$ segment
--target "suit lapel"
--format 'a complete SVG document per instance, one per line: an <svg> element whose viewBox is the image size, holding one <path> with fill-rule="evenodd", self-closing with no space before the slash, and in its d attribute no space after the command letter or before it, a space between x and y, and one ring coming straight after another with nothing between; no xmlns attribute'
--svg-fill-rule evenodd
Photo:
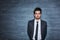
<svg viewBox="0 0 60 40"><path fill-rule="evenodd" d="M44 24L43 26L43 21L41 19L41 38L43 34L43 28Z"/></svg>
<svg viewBox="0 0 60 40"><path fill-rule="evenodd" d="M31 25L32 23L31 31L32 29L32 36L33 38L34 28L34 19L33 18Z"/></svg>

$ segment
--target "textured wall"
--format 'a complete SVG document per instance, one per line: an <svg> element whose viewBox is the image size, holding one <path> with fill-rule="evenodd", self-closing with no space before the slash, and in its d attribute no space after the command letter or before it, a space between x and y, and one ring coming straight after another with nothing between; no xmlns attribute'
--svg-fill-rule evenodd
<svg viewBox="0 0 60 40"><path fill-rule="evenodd" d="M28 40L29 39L26 31L27 29L27 24L28 20L30 20L34 18L33 15L33 11L35 7L41 7L42 9L42 19L47 21L48 25L48 31L47 35L46 40L60 40L60 0L0 0L0 40Z"/></svg>

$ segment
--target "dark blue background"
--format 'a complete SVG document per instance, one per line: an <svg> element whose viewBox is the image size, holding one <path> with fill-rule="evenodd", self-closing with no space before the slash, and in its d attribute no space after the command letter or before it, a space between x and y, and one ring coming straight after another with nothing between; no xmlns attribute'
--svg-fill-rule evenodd
<svg viewBox="0 0 60 40"><path fill-rule="evenodd" d="M47 35L46 40L60 40L60 0L0 0L0 40L29 40L27 33L27 24L28 20L30 20L34 18L33 13L34 8L37 7L41 7L42 11L42 19L46 21L47 21L48 25L48 30L46 31L48 31Z"/></svg>

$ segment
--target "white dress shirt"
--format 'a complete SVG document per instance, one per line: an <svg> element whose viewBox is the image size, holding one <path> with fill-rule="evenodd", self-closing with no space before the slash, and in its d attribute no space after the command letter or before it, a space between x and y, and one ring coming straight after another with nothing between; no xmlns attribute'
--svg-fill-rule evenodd
<svg viewBox="0 0 60 40"><path fill-rule="evenodd" d="M38 21L38 38L36 39L41 40L41 20L39 19L40 20L36 20L35 18L34 23L34 31L33 36L33 40L35 40L36 31L37 21Z"/></svg>

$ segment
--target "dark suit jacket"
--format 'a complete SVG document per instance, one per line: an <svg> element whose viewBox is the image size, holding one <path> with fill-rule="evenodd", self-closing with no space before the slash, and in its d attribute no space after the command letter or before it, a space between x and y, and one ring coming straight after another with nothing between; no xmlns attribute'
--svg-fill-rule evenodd
<svg viewBox="0 0 60 40"><path fill-rule="evenodd" d="M30 39L31 40L32 40L34 29L34 19L29 21L28 22L27 33ZM42 40L44 40L46 36L47 32L47 22L42 20L41 21L41 34Z"/></svg>

